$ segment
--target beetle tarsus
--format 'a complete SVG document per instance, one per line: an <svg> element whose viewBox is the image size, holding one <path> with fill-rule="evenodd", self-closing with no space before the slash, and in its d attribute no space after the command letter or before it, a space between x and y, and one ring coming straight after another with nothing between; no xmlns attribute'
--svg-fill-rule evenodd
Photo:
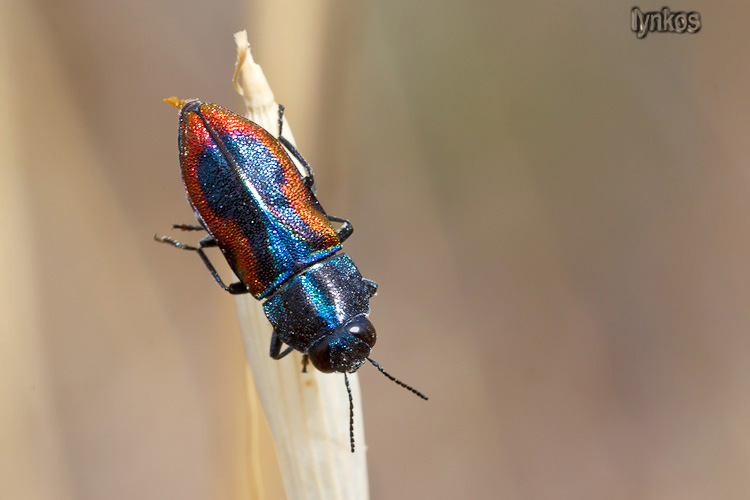
<svg viewBox="0 0 750 500"><path fill-rule="evenodd" d="M226 285L221 278L213 265L203 250L203 248L209 248L218 246L218 243L213 236L207 236L200 240L198 247L193 246L182 243L168 236L161 236L155 235L154 238L157 242L168 244L180 249L196 252L204 263L215 280L223 289L231 294L242 294L249 293L248 287L242 282L231 283L230 285Z"/></svg>
<svg viewBox="0 0 750 500"><path fill-rule="evenodd" d="M155 241L168 244L180 249L192 251L197 251L199 248L191 246L180 242L168 236L159 236L155 234L154 237Z"/></svg>
<svg viewBox="0 0 750 500"><path fill-rule="evenodd" d="M279 104L278 107L278 136L281 137L282 135L283 123L283 119L285 108L283 105Z"/></svg>

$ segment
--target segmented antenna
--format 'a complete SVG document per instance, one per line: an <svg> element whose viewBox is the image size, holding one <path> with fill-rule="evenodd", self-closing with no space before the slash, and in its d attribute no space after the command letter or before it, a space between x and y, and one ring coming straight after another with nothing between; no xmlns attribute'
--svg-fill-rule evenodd
<svg viewBox="0 0 750 500"><path fill-rule="evenodd" d="M372 363L376 368L388 378L392 381L401 386L405 388L421 398L428 401L428 397L412 387L402 382L394 377L388 373L375 361L368 357L369 358L365 358Z"/></svg>
<svg viewBox="0 0 750 500"><path fill-rule="evenodd" d="M351 452L354 453L355 449L354 432L353 409L354 411L352 394L349 381L348 376L346 372L344 372L345 381L346 387L348 393L350 410L350 440Z"/></svg>

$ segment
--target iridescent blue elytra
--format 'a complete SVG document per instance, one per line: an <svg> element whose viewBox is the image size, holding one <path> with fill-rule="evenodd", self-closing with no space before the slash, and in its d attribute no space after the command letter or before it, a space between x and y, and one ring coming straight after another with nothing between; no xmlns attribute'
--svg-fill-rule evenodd
<svg viewBox="0 0 750 500"><path fill-rule="evenodd" d="M376 341L376 331L369 319L369 299L377 291L377 283L363 278L350 257L340 252L342 243L354 231L349 221L326 214L315 196L312 171L303 157L282 135L283 107L279 107L279 138L275 137L255 123L216 105L193 100L181 103L179 145L182 176L188 198L200 226L178 225L173 227L184 230L205 230L208 234L195 248L165 236L156 239L180 248L197 252L217 282L232 294L249 293L263 302L264 312L274 328L269 355L278 360L295 349L305 354L316 368L324 372L343 372L350 401L350 442L354 452L352 395L346 374L356 371L367 359L390 379L425 399L423 394L386 373L369 355ZM203 249L218 246L238 279L237 283L224 284ZM296 157L307 174L302 175L287 153ZM337 230L330 222L342 223ZM282 352L283 343L289 347Z"/></svg>

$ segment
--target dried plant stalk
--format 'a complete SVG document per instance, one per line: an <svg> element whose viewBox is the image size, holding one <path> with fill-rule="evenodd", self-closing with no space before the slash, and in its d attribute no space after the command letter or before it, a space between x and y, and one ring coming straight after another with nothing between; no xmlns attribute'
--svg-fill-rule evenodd
<svg viewBox="0 0 750 500"><path fill-rule="evenodd" d="M302 355L296 351L282 360L273 360L269 355L269 347L272 330L259 302L248 296L237 296L236 301L244 345L255 386L274 438L284 483L288 497L292 499L339 499L346 500L367 499L369 495L360 390L356 374L349 375L354 399L356 453L351 453L349 447L349 402L342 374L324 374L310 367L307 373L302 373ZM235 34L238 51L238 57L234 80L236 89L245 100L248 118L262 126L272 133L278 135L278 105L259 65L253 61L245 31ZM284 136L294 143L290 128L284 121Z"/></svg>

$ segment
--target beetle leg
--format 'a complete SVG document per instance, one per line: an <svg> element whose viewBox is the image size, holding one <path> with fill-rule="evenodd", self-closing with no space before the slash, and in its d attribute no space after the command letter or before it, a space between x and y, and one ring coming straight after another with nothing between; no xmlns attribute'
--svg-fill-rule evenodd
<svg viewBox="0 0 750 500"><path fill-rule="evenodd" d="M309 164L297 149L284 137L282 132L283 128L283 124L284 106L279 105L279 111L278 128L279 132L278 139L282 144L301 164L306 171L306 175L304 179L305 185L315 193L314 178L313 172Z"/></svg>
<svg viewBox="0 0 750 500"><path fill-rule="evenodd" d="M306 160L296 148L284 137L280 135L279 140L282 144L301 164L306 171L306 175L304 181L308 188L314 191L315 189L313 172L309 164Z"/></svg>
<svg viewBox="0 0 750 500"><path fill-rule="evenodd" d="M309 356L306 354L303 355L302 363L303 367L302 369L302 373L307 373L307 366L309 362Z"/></svg>
<svg viewBox="0 0 750 500"><path fill-rule="evenodd" d="M162 236L160 237L155 235L154 237L155 241L164 243L169 244L177 248L186 250L197 251L199 248L188 245L182 243L168 236Z"/></svg>
<svg viewBox="0 0 750 500"><path fill-rule="evenodd" d="M368 289L368 293L370 297L374 296L377 292L378 286L378 284L372 280L364 279L363 280L365 284Z"/></svg>
<svg viewBox="0 0 750 500"><path fill-rule="evenodd" d="M282 136L283 124L283 117L285 109L284 105L279 104L278 107L278 136L280 137Z"/></svg>
<svg viewBox="0 0 750 500"><path fill-rule="evenodd" d="M202 239L199 243L199 247L190 246L180 242L170 237L166 236L159 237L155 236L155 241L165 243L184 250L195 251L200 257L215 280L223 289L231 294L242 294L250 292L243 282L237 282L226 285L223 281L203 250L205 248L214 247L218 245L216 241L212 236L208 236Z"/></svg>
<svg viewBox="0 0 750 500"><path fill-rule="evenodd" d="M204 229L206 228L201 225L178 224L177 224L173 224L172 227L173 229L177 229L185 231L199 231L206 230Z"/></svg>
<svg viewBox="0 0 750 500"><path fill-rule="evenodd" d="M333 216L328 215L327 217L329 221L333 221L342 223L342 225L336 232L338 237L341 242L345 241L353 232L353 226L349 220Z"/></svg>
<svg viewBox="0 0 750 500"><path fill-rule="evenodd" d="M274 330L272 335L270 347L270 357L276 360L278 360L284 357L290 353L294 349L291 347L289 347L282 352L281 348L283 344L279 338L275 330Z"/></svg>
<svg viewBox="0 0 750 500"><path fill-rule="evenodd" d="M218 247L218 242L213 236L209 235L200 240L199 243L199 247L202 248L209 248Z"/></svg>

